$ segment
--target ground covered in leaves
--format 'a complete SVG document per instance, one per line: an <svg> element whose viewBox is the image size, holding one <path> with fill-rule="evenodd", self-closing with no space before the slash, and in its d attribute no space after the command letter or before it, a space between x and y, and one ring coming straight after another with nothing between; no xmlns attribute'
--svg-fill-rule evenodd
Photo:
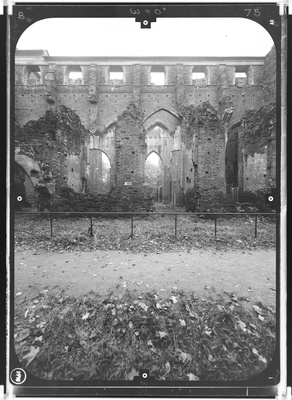
<svg viewBox="0 0 292 400"><path fill-rule="evenodd" d="M173 287L172 291L163 296L154 290L141 293L124 286L120 286L111 292L101 296L96 291L85 295L74 297L65 291L58 292L43 288L31 297L23 299L20 291L15 297L15 322L14 337L16 354L26 370L43 379L55 380L132 380L142 368L150 370L150 375L161 381L168 380L214 381L245 380L263 371L272 359L276 340L275 311L259 302L247 305L247 299L233 294L213 291L212 295L205 296L188 290L183 291ZM258 217L257 234L256 239L254 217L245 215L218 219L216 237L214 220L209 217L203 218L192 215L178 215L175 233L175 217L170 215L142 217L134 216L133 237L131 237L131 218L93 218L92 237L89 218L59 217L53 220L53 235L51 235L49 217L32 215L26 216L16 215L14 229L16 251L24 257L18 267L25 271L24 263L33 262L26 256L35 253L69 253L74 252L82 257L81 253L116 250L150 257L150 253L188 252L192 249L234 251L240 257L246 250L273 249L276 244L276 226L274 217ZM109 267L100 260L102 271Z"/></svg>
<svg viewBox="0 0 292 400"><path fill-rule="evenodd" d="M62 292L52 297L46 289L24 306L21 300L16 300L15 311L15 349L18 357L26 370L41 378L51 380L131 380L138 374L139 369L150 369L150 375L159 380L213 381L242 380L249 378L264 370L272 359L275 346L275 313L259 302L250 309L245 308L245 300L232 294L215 294L211 297L199 298L193 293L188 293L174 289L168 298L161 298L156 292L149 292L140 297L134 292L117 290L102 299L93 293L77 298L65 296Z"/></svg>
<svg viewBox="0 0 292 400"><path fill-rule="evenodd" d="M151 215L147 217L134 216L133 237L131 237L131 221L130 217L118 218L107 218L103 217L93 218L92 237L91 235L90 222L89 218L81 218L59 217L53 220L52 226L53 236L51 234L49 217L30 214L29 216L23 216L17 215L15 219L15 240L16 250L34 249L50 251L103 250L119 250L135 252L163 252L188 250L195 248L240 249L275 248L276 244L276 217L258 217L257 234L255 238L255 216L241 215L237 217L221 217L217 219L217 232L215 237L215 222L212 217L201 218L193 214L177 216L177 225L175 233L175 217L171 215Z"/></svg>

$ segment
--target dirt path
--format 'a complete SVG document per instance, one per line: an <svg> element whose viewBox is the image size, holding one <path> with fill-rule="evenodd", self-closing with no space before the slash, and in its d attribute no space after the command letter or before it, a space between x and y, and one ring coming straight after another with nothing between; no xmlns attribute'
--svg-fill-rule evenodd
<svg viewBox="0 0 292 400"><path fill-rule="evenodd" d="M135 254L116 251L102 251L71 253L36 253L32 251L16 252L15 257L15 293L22 292L18 296L30 298L46 288L53 291L64 289L66 294L76 296L86 294L92 290L102 295L107 295L111 289L115 289L118 284L122 287L142 293L153 290L162 295L168 295L173 287L189 291L195 291L200 297L212 292L212 287L219 292L226 291L247 298L253 303L259 301L271 307L275 308L275 271L276 259L274 250L238 251L215 252L211 250L193 250L189 252L152 254Z"/></svg>

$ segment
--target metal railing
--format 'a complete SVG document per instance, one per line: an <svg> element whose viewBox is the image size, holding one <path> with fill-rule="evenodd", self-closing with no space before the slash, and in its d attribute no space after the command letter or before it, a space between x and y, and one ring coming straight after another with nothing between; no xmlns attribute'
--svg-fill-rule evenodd
<svg viewBox="0 0 292 400"><path fill-rule="evenodd" d="M254 237L257 238L258 226L258 216L272 216L277 217L277 212L269 213L250 213L246 212L242 213L230 212L219 212L215 213L205 212L191 212L193 213L185 212L117 212L25 212L19 211L14 213L14 215L34 215L49 216L50 222L50 233L53 237L53 223L54 217L61 216L73 216L86 217L90 219L89 235L93 238L93 218L99 216L104 216L108 215L115 216L129 216L131 220L131 232L130 236L133 240L134 234L134 216L157 216L174 215L174 235L177 236L177 232L178 218L179 215L192 216L197 215L203 217L208 216L213 217L214 221L214 232L215 238L217 235L217 219L223 216L232 216L241 217L250 215L254 217Z"/></svg>

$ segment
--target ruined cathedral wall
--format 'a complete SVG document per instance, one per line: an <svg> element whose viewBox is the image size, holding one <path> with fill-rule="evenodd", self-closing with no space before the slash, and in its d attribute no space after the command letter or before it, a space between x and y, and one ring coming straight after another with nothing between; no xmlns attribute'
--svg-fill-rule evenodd
<svg viewBox="0 0 292 400"><path fill-rule="evenodd" d="M274 46L272 48L265 58L263 72L263 81L264 95L264 99L265 103L272 103L276 101L276 70L277 66L276 61L276 50Z"/></svg>
<svg viewBox="0 0 292 400"><path fill-rule="evenodd" d="M197 105L209 100L214 107L218 109L218 91L219 67L215 65L209 66L204 66L205 76L204 82L197 83L192 81L192 66L180 64L174 65L164 65L165 77L165 84L161 86L151 85L150 79L151 65L122 65L124 76L122 82L114 82L109 79L109 65L79 65L82 72L82 82L78 84L71 84L68 78L69 66L54 64L40 66L42 78L42 85L24 85L24 65L16 65L16 94L17 100L16 107L18 111L20 125L33 114L37 117L43 116L49 107L57 107L63 104L70 108L80 116L82 122L87 129L102 131L120 116L131 100L139 103L145 115L162 106L168 107L179 111L180 107L192 104ZM235 101L240 108L242 102L240 98L245 95L244 101L247 109L258 107L262 95L257 72L262 66L252 66L253 74L249 84L244 89L236 85L234 74L235 68L229 65L226 69L226 78ZM50 99L50 105L48 105L47 99Z"/></svg>
<svg viewBox="0 0 292 400"><path fill-rule="evenodd" d="M267 192L276 187L276 77L277 73L276 68L276 52L274 46L266 56L263 69L259 72L257 77L262 83L261 89L253 94L252 102L247 102L246 111L242 115L241 123L239 127L238 146L238 176L241 199L248 198L249 194L255 194L262 195ZM254 98L260 98L256 103Z"/></svg>
<svg viewBox="0 0 292 400"><path fill-rule="evenodd" d="M19 124L23 125L29 120L36 120L43 116L49 108L49 106L45 98L44 91L44 84L36 85L24 85L24 75L23 71L25 66L16 66L15 99L15 109Z"/></svg>
<svg viewBox="0 0 292 400"><path fill-rule="evenodd" d="M63 185L68 185L77 192L82 191L82 178L84 175L84 162L83 155L84 146L88 133L82 124L78 115L68 108L62 105L58 110L54 109L48 110L44 116L35 121L29 121L22 126L18 126L15 136L16 163L20 158L25 164L19 164L24 168L32 182L37 194L38 201L40 205L44 201L51 201L60 190ZM34 161L38 167L31 170L30 166ZM41 206L47 209L53 205L49 203ZM33 179L37 175L37 179Z"/></svg>
<svg viewBox="0 0 292 400"><path fill-rule="evenodd" d="M267 104L259 109L247 111L239 128L239 153L241 156L238 161L240 185L242 192L265 192L276 187L276 104Z"/></svg>
<svg viewBox="0 0 292 400"><path fill-rule="evenodd" d="M16 112L20 125L24 126L30 120L37 121L50 110L59 110L61 106L65 106L78 116L84 129L90 132L92 139L87 136L85 140L85 149L61 150L61 155L51 156L55 171L56 182L61 182L65 176L70 187L77 191L84 190L83 181L90 162L90 150L100 148L105 151L103 141L108 128L114 124L113 128L116 133L114 148L109 154L113 176L111 180L112 185L129 181L143 183L143 170L147 152L145 145L145 135L157 124L167 130L172 139L178 124L182 124L180 142L175 149L170 147L169 156L163 155L164 159L167 199L171 201L171 190L178 197L197 185L201 191L226 193L225 172L225 127L222 123L226 109L233 108L231 123L240 121L247 110L261 110L266 99L273 100L275 89L274 84L275 74L269 70L274 66L273 51L265 59L265 66L259 64L243 65L244 60L239 60L242 64L240 68L246 70L246 79L236 79L236 66L223 64L214 65L201 65L197 68L205 73L204 79L192 79L193 66L181 63L165 63L155 60L154 64L164 69L164 85L151 85L151 69L153 65L143 63L119 65L123 72L123 79L110 79L110 65L95 64L71 62L70 66L64 61L40 63L40 82L35 86L26 81L29 69L24 65L16 65ZM239 133L238 155L244 147L246 159L238 159L241 183L246 189L251 190L272 184L274 174L272 165L275 161L274 149L275 145L274 139L263 146L257 155L253 155L246 144L253 135L261 136L261 128L250 127L249 133ZM121 116L132 102L141 112L139 126L127 125ZM193 108L198 119L192 126L191 133L186 126L186 116L183 111L189 107ZM69 78L69 70L74 66L80 68L83 78L73 83ZM262 114L253 116L249 114L248 119L265 118ZM180 121L174 123L174 113L182 117ZM143 124L144 117L153 116Z"/></svg>
<svg viewBox="0 0 292 400"><path fill-rule="evenodd" d="M185 178L188 183L188 188L186 185L186 195L188 190L195 189L192 193L192 197L197 196L199 200L195 208L203 210L211 209L217 202L220 203L220 198L224 196L226 192L225 173L225 140L224 131L217 111L210 102L205 102L196 107L192 106L186 107L183 114L182 131L182 139L186 144L185 154L192 155L192 166L189 162L185 162Z"/></svg>

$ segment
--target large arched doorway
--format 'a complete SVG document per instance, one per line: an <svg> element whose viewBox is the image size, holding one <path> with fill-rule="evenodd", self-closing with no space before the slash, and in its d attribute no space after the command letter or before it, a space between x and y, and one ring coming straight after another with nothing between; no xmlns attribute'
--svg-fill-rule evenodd
<svg viewBox="0 0 292 400"><path fill-rule="evenodd" d="M90 193L100 194L104 194L108 192L111 186L111 165L110 160L106 153L98 149L90 149L89 156L89 183L88 188Z"/></svg>
<svg viewBox="0 0 292 400"><path fill-rule="evenodd" d="M149 113L143 121L143 125L146 132L145 142L147 147L147 155L154 151L161 157L163 168L162 198L164 203L170 203L172 198L171 187L171 182L172 180L170 168L170 162L175 144L175 135L177 130L181 123L181 116L174 110L163 106Z"/></svg>
<svg viewBox="0 0 292 400"><path fill-rule="evenodd" d="M159 186L152 185L154 197L159 202L169 202L169 191L168 185L169 179L167 179L169 175L169 159L171 143L171 137L168 130L165 127L158 123L157 123L147 131L146 139L147 151L148 156L145 161L145 177L146 178L146 174L152 171L154 179L156 175L160 177ZM145 183L148 183L146 179L145 179Z"/></svg>
<svg viewBox="0 0 292 400"><path fill-rule="evenodd" d="M163 164L160 156L155 151L151 151L148 155L145 162L145 184L149 187L156 202L162 202L163 198L163 191L164 173Z"/></svg>
<svg viewBox="0 0 292 400"><path fill-rule="evenodd" d="M36 205L36 193L35 188L30 178L27 174L22 166L21 166L15 161L14 181L16 205L16 208L19 209L23 207L30 207Z"/></svg>

